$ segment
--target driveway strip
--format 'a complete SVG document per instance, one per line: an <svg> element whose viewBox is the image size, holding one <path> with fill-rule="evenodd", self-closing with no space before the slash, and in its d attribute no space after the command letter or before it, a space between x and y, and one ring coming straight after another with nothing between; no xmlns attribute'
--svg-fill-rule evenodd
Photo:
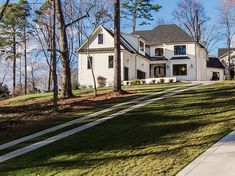
<svg viewBox="0 0 235 176"><path fill-rule="evenodd" d="M77 124L84 120L90 119L103 114L114 110L118 108L119 107L129 104L132 104L137 103L145 99L150 98L154 96L172 91L177 89L181 86L169 89L168 89L164 91L158 92L145 96L129 101L115 105L109 108L93 113L79 118L62 124L46 129L35 133L18 139L8 142L4 144L0 145L0 150L4 150L5 149L13 146L23 142L28 141L32 139L36 138L49 133L62 129L69 126ZM193 85L191 84L189 85L185 85L188 86ZM184 86L182 86L182 87L186 87Z"/></svg>
<svg viewBox="0 0 235 176"><path fill-rule="evenodd" d="M16 157L27 153L40 148L47 145L57 141L65 138L79 132L89 128L93 127L106 121L112 119L116 117L127 113L131 111L139 108L152 103L174 95L178 94L196 87L200 85L196 84L194 84L194 86L187 88L174 91L160 97L146 100L142 102L137 102L138 104L110 115L108 116L89 123L76 128L72 129L49 138L33 144L11 152L0 156L0 163ZM174 88L170 90L174 90L178 88ZM158 93L160 93L167 92L165 91L161 92ZM170 89L166 90L169 92ZM102 112L100 111L95 114ZM86 115L84 118L87 117ZM155 96L157 94L156 92ZM149 95L148 96L150 99ZM132 100L135 101L137 100ZM106 111L107 113L107 108ZM81 119L76 119L79 120Z"/></svg>

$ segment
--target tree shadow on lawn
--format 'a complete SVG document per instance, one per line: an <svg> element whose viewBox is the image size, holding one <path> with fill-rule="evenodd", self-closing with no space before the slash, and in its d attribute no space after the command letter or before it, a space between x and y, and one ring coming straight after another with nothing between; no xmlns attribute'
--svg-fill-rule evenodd
<svg viewBox="0 0 235 176"><path fill-rule="evenodd" d="M104 123L80 133L72 136L43 148L12 160L2 164L0 169L0 173L10 173L14 171L19 171L23 169L42 167L53 169L62 168L64 169L72 167L81 168L81 169L94 167L94 168L107 162L118 160L139 159L137 158L153 155L157 157L163 156L168 157L183 151L187 148L207 148L213 144L217 140L221 138L224 134L229 132L230 128L225 124L232 124L229 122L234 121L234 118L217 121L193 120L193 114L191 120L189 117L187 120L179 115L172 117L163 116L161 113L148 111L144 111L140 114L137 110L123 116ZM199 129L207 128L221 122L225 122L221 125L224 129L212 134L201 134L201 136L193 135L198 132ZM159 149L155 149L145 150L155 146L163 146ZM62 158L57 161L53 160L54 157ZM188 153L184 153L185 157L187 157ZM72 155L73 159L69 159ZM65 158L62 156L68 156Z"/></svg>

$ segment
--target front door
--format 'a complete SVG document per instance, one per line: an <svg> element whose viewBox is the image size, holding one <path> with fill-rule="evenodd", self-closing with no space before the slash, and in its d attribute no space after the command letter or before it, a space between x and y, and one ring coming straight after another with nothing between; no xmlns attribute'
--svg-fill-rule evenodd
<svg viewBox="0 0 235 176"><path fill-rule="evenodd" d="M154 77L156 78L165 77L166 75L165 65L159 65L155 67L154 68Z"/></svg>
<svg viewBox="0 0 235 176"><path fill-rule="evenodd" d="M129 79L129 68L125 67L124 68L124 81L128 81Z"/></svg>

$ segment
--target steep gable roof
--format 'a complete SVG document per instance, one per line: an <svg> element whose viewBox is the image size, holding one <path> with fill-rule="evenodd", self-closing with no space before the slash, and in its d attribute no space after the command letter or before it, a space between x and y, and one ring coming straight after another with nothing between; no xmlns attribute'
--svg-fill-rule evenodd
<svg viewBox="0 0 235 176"><path fill-rule="evenodd" d="M221 56L225 56L228 55L228 50L229 52L228 48L219 48L218 51L218 55L219 59ZM231 52L235 51L235 48L231 48L230 50Z"/></svg>
<svg viewBox="0 0 235 176"><path fill-rule="evenodd" d="M209 57L209 60L207 62L207 67L214 68L218 68L225 69L224 65L220 62L218 58L213 57Z"/></svg>
<svg viewBox="0 0 235 176"><path fill-rule="evenodd" d="M193 38L181 28L178 26L174 24L171 24L167 25L160 25L156 27L152 30L137 31L132 33L132 34L141 36L143 38L147 41L147 44L152 45L160 45L164 43L168 43L187 42L195 42L197 41Z"/></svg>

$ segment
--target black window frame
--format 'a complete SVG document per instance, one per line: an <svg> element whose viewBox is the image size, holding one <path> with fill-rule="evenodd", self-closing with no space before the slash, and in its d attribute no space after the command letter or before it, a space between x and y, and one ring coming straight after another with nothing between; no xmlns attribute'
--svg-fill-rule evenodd
<svg viewBox="0 0 235 176"><path fill-rule="evenodd" d="M187 68L187 64L173 64L173 76L187 76L188 69ZM184 71L179 68L184 67L186 68Z"/></svg>
<svg viewBox="0 0 235 176"><path fill-rule="evenodd" d="M139 45L140 51L144 52L145 50L145 43L144 42L140 40L139 43ZM144 46L141 45L142 43L143 45Z"/></svg>
<svg viewBox="0 0 235 176"><path fill-rule="evenodd" d="M87 69L92 69L93 67L93 58L94 57L90 56L88 57L87 58ZM90 59L90 63L89 61Z"/></svg>
<svg viewBox="0 0 235 176"><path fill-rule="evenodd" d="M114 57L115 56L111 55L109 56L108 57L108 68L111 68L109 69L114 68Z"/></svg>
<svg viewBox="0 0 235 176"><path fill-rule="evenodd" d="M140 71L142 70L137 70L137 79L146 79L146 72Z"/></svg>
<svg viewBox="0 0 235 176"><path fill-rule="evenodd" d="M103 44L104 42L104 38L102 33L100 34L98 34L98 44Z"/></svg>
<svg viewBox="0 0 235 176"><path fill-rule="evenodd" d="M155 56L163 56L164 54L164 49L162 48L155 48ZM160 54L157 54L157 50L160 50Z"/></svg>
<svg viewBox="0 0 235 176"><path fill-rule="evenodd" d="M175 46L174 47L174 55L186 55L186 48L187 50L186 45L177 45Z"/></svg>

